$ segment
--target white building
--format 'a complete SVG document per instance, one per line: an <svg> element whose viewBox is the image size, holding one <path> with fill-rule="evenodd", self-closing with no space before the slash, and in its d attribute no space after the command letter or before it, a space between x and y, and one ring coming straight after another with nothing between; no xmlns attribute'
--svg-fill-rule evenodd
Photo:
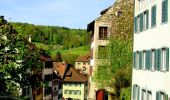
<svg viewBox="0 0 170 100"><path fill-rule="evenodd" d="M170 34L170 23L169 25L170 17L170 1L168 0L134 0L135 4L134 15L134 33L133 54L133 66L132 87L132 100L169 100L170 98L170 87L169 82L170 84L169 60L169 56L170 38L169 40Z"/></svg>

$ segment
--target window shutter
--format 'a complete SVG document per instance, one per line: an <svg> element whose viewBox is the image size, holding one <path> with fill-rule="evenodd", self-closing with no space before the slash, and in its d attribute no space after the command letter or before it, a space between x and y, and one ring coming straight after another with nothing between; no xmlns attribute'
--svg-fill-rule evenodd
<svg viewBox="0 0 170 100"><path fill-rule="evenodd" d="M135 29L135 33L138 32L138 17L135 17L134 23L135 27L134 25Z"/></svg>
<svg viewBox="0 0 170 100"><path fill-rule="evenodd" d="M146 58L145 65L146 63L145 67L146 65L146 70L150 70L151 65L149 64L151 64L150 60L150 56L151 52L152 51L148 50L146 52Z"/></svg>
<svg viewBox="0 0 170 100"><path fill-rule="evenodd" d="M136 52L134 52L133 55L133 67L136 68Z"/></svg>
<svg viewBox="0 0 170 100"><path fill-rule="evenodd" d="M166 48L166 70L169 71L169 48Z"/></svg>
<svg viewBox="0 0 170 100"><path fill-rule="evenodd" d="M135 96L136 90L135 92L136 89L136 85L133 85L133 99L135 100Z"/></svg>
<svg viewBox="0 0 170 100"><path fill-rule="evenodd" d="M149 51L148 49L148 70L151 70L151 55L152 57L151 53L152 54L150 49Z"/></svg>
<svg viewBox="0 0 170 100"><path fill-rule="evenodd" d="M163 23L168 21L168 0L164 0L163 2L162 0L162 21Z"/></svg>
<svg viewBox="0 0 170 100"><path fill-rule="evenodd" d="M156 5L152 7L152 20L151 24L152 28L154 26L156 26Z"/></svg>
<svg viewBox="0 0 170 100"><path fill-rule="evenodd" d="M158 49L158 53L157 64L157 70L160 71L161 63L161 49Z"/></svg>
<svg viewBox="0 0 170 100"><path fill-rule="evenodd" d="M148 70L148 51L147 49L145 56L145 69Z"/></svg>
<svg viewBox="0 0 170 100"><path fill-rule="evenodd" d="M154 70L157 70L157 50L155 48L154 55L155 53L154 60Z"/></svg>
<svg viewBox="0 0 170 100"><path fill-rule="evenodd" d="M138 85L138 91L137 100L140 100L140 87Z"/></svg>
<svg viewBox="0 0 170 100"><path fill-rule="evenodd" d="M142 69L143 66L142 65L143 61L142 63L142 51L140 51L139 54L139 69Z"/></svg>
<svg viewBox="0 0 170 100"><path fill-rule="evenodd" d="M150 28L149 27L149 10L147 10L146 13L146 29Z"/></svg>
<svg viewBox="0 0 170 100"><path fill-rule="evenodd" d="M165 100L168 100L169 99L168 94L165 94Z"/></svg>
<svg viewBox="0 0 170 100"><path fill-rule="evenodd" d="M143 13L141 13L140 16L140 31L143 31Z"/></svg>
<svg viewBox="0 0 170 100"><path fill-rule="evenodd" d="M156 100L159 100L159 92L157 90L156 95Z"/></svg>

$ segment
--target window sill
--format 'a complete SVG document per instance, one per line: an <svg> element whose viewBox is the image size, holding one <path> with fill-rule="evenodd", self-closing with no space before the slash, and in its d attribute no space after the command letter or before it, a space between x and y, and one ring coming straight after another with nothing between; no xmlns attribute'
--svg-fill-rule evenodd
<svg viewBox="0 0 170 100"><path fill-rule="evenodd" d="M160 70L160 72L167 73L169 71L165 70Z"/></svg>
<svg viewBox="0 0 170 100"><path fill-rule="evenodd" d="M151 25L151 29L157 28L156 27L156 25L152 26Z"/></svg>
<svg viewBox="0 0 170 100"><path fill-rule="evenodd" d="M164 22L162 22L161 25L169 24L168 23L168 21Z"/></svg>

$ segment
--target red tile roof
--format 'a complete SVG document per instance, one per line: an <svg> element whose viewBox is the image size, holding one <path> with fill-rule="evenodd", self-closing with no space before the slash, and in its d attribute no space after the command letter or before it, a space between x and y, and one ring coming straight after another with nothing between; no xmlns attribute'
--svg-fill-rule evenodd
<svg viewBox="0 0 170 100"><path fill-rule="evenodd" d="M90 61L90 53L86 54L88 55L83 55L78 57L76 60L76 62L86 62Z"/></svg>
<svg viewBox="0 0 170 100"><path fill-rule="evenodd" d="M87 82L88 81L88 77L83 75L83 74L78 72L74 67L70 67L67 73L66 72L66 76L64 80L66 82Z"/></svg>
<svg viewBox="0 0 170 100"><path fill-rule="evenodd" d="M67 68L68 64L67 64L63 62L53 62L53 70L56 71L61 78L64 78Z"/></svg>

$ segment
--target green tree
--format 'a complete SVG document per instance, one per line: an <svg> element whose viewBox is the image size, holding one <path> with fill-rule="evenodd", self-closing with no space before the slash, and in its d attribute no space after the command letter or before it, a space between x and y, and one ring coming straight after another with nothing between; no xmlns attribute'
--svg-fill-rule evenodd
<svg viewBox="0 0 170 100"><path fill-rule="evenodd" d="M57 62L61 62L62 60L61 54L62 53L58 52L56 54L56 60Z"/></svg>
<svg viewBox="0 0 170 100"><path fill-rule="evenodd" d="M34 83L35 85L36 80L31 80L33 79L29 72L32 72L39 69L42 69L42 63L39 59L39 50L35 48L34 51L27 40L23 34L21 34L22 30L18 27L17 32L2 16L0 19L0 84L1 82L0 87L0 95L7 95L18 96L19 89L26 86L33 86Z"/></svg>

